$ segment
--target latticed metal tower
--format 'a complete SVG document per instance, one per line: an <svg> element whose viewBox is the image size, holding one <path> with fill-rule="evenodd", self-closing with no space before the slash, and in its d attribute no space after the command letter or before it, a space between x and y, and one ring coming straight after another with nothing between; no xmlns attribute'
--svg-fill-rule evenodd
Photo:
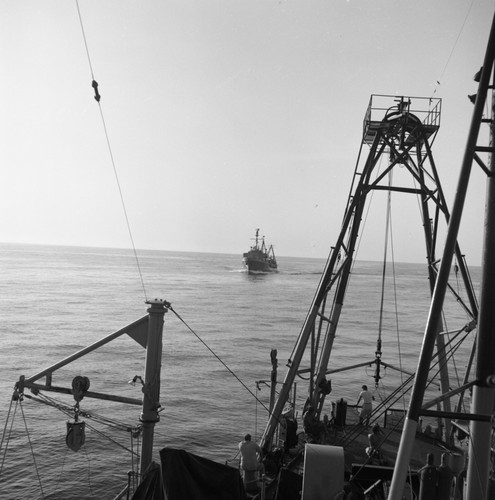
<svg viewBox="0 0 495 500"><path fill-rule="evenodd" d="M432 293L437 271L437 247L440 222L445 229L449 214L432 153L432 146L440 125L441 99L399 96L372 95L364 119L361 146L339 235L335 244L331 249L322 277L298 338L296 346L289 361L289 368L262 439L262 445L268 445L271 441L295 380L299 376L309 381L307 406L312 405L319 418L326 397L330 391L328 376L332 374L331 353L342 310L367 203L374 192L384 191L389 195L394 192L416 197L419 202L430 285ZM460 251L456 244L456 251L461 274L469 291L467 308L472 316L476 317L477 305ZM379 337L375 355L375 383L380 379L380 369L385 364L381 358L381 341ZM449 383L446 367L440 377L442 386L447 390ZM443 353L442 337L438 336L437 342L438 352ZM444 410L450 411L448 399L444 404ZM369 360L351 368L369 365ZM440 320L437 325L437 332L443 328Z"/></svg>

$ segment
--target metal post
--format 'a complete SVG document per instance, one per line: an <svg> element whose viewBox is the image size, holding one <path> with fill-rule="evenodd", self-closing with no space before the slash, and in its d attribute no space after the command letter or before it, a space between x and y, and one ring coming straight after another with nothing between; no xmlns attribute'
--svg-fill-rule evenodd
<svg viewBox="0 0 495 500"><path fill-rule="evenodd" d="M162 350L162 342L164 315L167 311L168 303L161 300L155 299L155 300L145 302L151 306L148 310L149 318L145 372L145 376L143 389L143 402L141 418L142 428L141 473L142 475L152 462L154 427L159 418L158 411L160 404L160 381Z"/></svg>
<svg viewBox="0 0 495 500"><path fill-rule="evenodd" d="M456 194L448 228L443 257L440 266L433 295L416 374L415 381L407 415L402 434L388 498L390 500L398 500L402 499L408 469L424 394L431 359L435 342L438 322L440 318L454 252L456 247L456 241L461 219L482 117L495 51L495 17L494 17L486 52L479 86L465 152L459 178ZM467 497L471 500L476 500L483 497Z"/></svg>
<svg viewBox="0 0 495 500"><path fill-rule="evenodd" d="M270 413L272 412L275 402L276 393L277 375L278 360L277 359L277 349L272 349L270 354L271 358L272 368L271 374L270 393L269 409Z"/></svg>
<svg viewBox="0 0 495 500"><path fill-rule="evenodd" d="M471 412L480 415L492 415L494 404L495 388L487 386L487 380L495 371L495 309L493 305L495 298L495 171L495 155L490 153L489 168L491 175L487 179L487 185L485 211L485 234L482 261L482 272L480 288L480 302L476 378L477 382L473 389L473 396L471 406ZM473 421L470 425L469 458L467 474L467 499L480 499L487 498L490 468L490 451L492 422ZM492 121L490 125L490 147L494 147L494 97L492 93Z"/></svg>
<svg viewBox="0 0 495 500"><path fill-rule="evenodd" d="M278 361L277 356L277 349L272 349L270 354L272 367L270 383L270 391L269 410L269 414L272 414L275 403L276 394L277 376ZM273 437L272 436L264 442L263 447L267 449L270 449Z"/></svg>

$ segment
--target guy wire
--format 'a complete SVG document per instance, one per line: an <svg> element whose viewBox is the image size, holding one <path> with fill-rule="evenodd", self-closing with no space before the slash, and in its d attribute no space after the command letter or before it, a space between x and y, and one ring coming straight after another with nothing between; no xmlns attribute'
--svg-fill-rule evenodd
<svg viewBox="0 0 495 500"><path fill-rule="evenodd" d="M446 62L441 73L441 74L436 82L436 85L432 94L431 97L432 99L438 88L441 84L441 80L442 80L445 73L455 50L458 42L463 31L470 13L474 3L474 0L472 0L470 4L463 22L461 27L458 32L457 36Z"/></svg>
<svg viewBox="0 0 495 500"><path fill-rule="evenodd" d="M108 149L111 161L122 206L132 248L138 271L145 299L147 301L147 294L143 276L133 237L129 219L122 190L121 187L115 162L103 112L100 102L101 97L98 90L98 84L95 79L88 46L78 0L75 0L79 19L83 38L91 75L92 79L92 84L95 94L95 99L98 105Z"/></svg>
<svg viewBox="0 0 495 500"><path fill-rule="evenodd" d="M240 384L271 416L271 413L269 409L257 396L240 378L222 359L219 355L215 353L213 349L204 341L192 327L188 325L186 321L182 318L178 312L174 310L170 305L169 310L173 312L175 315L183 324L203 345L224 367Z"/></svg>

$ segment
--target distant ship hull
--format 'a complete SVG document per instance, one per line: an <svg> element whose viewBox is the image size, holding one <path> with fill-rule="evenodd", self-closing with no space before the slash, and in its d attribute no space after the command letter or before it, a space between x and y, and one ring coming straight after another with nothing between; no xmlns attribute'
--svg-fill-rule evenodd
<svg viewBox="0 0 495 500"><path fill-rule="evenodd" d="M262 273L277 272L278 270L277 262L273 250L273 245L267 248L264 241L264 237L261 238L261 245L259 242L259 229L256 229L255 244L251 249L243 254L243 262L249 273Z"/></svg>
<svg viewBox="0 0 495 500"><path fill-rule="evenodd" d="M243 260L248 272L253 273L257 273L278 272L278 267L276 261L272 258L260 251L253 250L243 254Z"/></svg>

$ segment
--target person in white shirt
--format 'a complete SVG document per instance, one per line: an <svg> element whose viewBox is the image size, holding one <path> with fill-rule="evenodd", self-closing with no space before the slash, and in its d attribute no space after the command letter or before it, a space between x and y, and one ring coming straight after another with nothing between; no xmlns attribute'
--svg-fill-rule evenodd
<svg viewBox="0 0 495 500"><path fill-rule="evenodd" d="M247 471L259 471L264 474L264 466L261 462L262 458L262 451L259 445L251 440L251 435L247 433L244 437L244 441L240 442L238 446L241 454L241 460L240 464L242 470Z"/></svg>
<svg viewBox="0 0 495 500"><path fill-rule="evenodd" d="M362 399L363 403L359 418L360 418L360 424L363 424L364 421L367 428L369 425L369 420L371 415L372 409L372 402L375 398L368 389L366 385L363 385L357 403L357 407Z"/></svg>

